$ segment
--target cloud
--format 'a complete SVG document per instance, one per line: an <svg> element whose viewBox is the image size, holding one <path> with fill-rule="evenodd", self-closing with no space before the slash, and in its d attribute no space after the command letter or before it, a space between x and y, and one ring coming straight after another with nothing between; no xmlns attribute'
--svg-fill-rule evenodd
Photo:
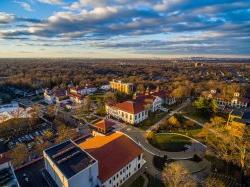
<svg viewBox="0 0 250 187"><path fill-rule="evenodd" d="M211 52L216 53L250 53L249 41L250 25L249 19L250 15L250 2L242 1L225 0L219 1L210 0L206 1L172 0L111 0L81 0L70 3L66 3L58 0L39 0L45 3L56 4L63 3L60 10L54 13L43 20L28 18L14 17L6 19L12 15L3 14L2 19L0 13L0 23L23 22L17 27L0 31L0 37L8 40L22 38L30 38L30 42L38 45L39 37L42 41L49 40L43 46L50 46L51 39L56 39L52 46L59 46L63 45L60 41L70 41L73 43L68 45L76 46L80 45L94 47L104 49L112 49L132 50L140 52L156 52L166 53L170 52L197 53L207 53ZM138 38L141 38L139 42Z"/></svg>
<svg viewBox="0 0 250 187"><path fill-rule="evenodd" d="M2 12L0 12L0 24L6 24L12 22L14 19L14 15L8 13Z"/></svg>
<svg viewBox="0 0 250 187"><path fill-rule="evenodd" d="M29 3L26 2L14 1L27 11L31 12L34 11Z"/></svg>
<svg viewBox="0 0 250 187"><path fill-rule="evenodd" d="M42 3L54 5L58 5L63 4L63 0L37 0Z"/></svg>

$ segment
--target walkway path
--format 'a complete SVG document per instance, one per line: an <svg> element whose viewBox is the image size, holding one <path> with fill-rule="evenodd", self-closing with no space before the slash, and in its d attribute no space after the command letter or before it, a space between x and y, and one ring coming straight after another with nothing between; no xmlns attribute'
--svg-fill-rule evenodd
<svg viewBox="0 0 250 187"><path fill-rule="evenodd" d="M190 100L188 99L183 103L182 104L182 105L168 114L159 121L150 127L147 131L151 131L159 128L159 125L163 122L168 118L179 112L180 110L187 106L190 102Z"/></svg>

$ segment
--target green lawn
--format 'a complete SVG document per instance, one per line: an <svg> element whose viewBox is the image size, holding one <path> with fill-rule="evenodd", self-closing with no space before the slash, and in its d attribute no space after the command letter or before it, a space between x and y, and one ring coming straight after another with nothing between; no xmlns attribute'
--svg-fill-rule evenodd
<svg viewBox="0 0 250 187"><path fill-rule="evenodd" d="M151 126L158 122L159 121L166 115L168 114L165 112L159 111L157 111L153 113L149 113L148 119L145 120L139 124L138 123L138 127L144 130L146 130Z"/></svg>
<svg viewBox="0 0 250 187"><path fill-rule="evenodd" d="M166 134L156 134L152 141L151 139L150 142L150 143L157 148L163 150L171 152L174 152L183 151L187 149L185 146L186 145L191 145L191 141L189 138L182 136L178 135Z"/></svg>
<svg viewBox="0 0 250 187"><path fill-rule="evenodd" d="M209 117L205 117L199 114L196 109L191 105L193 104L191 104L181 110L181 112L182 114L194 119L195 120L196 120L201 123L204 123L209 122L210 118Z"/></svg>
<svg viewBox="0 0 250 187"><path fill-rule="evenodd" d="M141 176L140 176L128 187L143 187L144 181L145 181L143 177Z"/></svg>

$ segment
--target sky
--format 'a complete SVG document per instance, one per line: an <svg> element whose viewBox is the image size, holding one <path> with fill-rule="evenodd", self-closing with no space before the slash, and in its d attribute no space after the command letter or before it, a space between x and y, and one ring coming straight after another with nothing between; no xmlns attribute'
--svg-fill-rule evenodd
<svg viewBox="0 0 250 187"><path fill-rule="evenodd" d="M133 0L0 0L0 58L11 57L53 57L116 58L153 58L197 56L220 57L250 57L250 0Z"/></svg>

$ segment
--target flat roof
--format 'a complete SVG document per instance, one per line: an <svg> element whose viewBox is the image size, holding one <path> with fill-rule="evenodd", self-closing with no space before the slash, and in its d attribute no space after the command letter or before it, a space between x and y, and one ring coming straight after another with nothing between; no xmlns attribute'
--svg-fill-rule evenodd
<svg viewBox="0 0 250 187"><path fill-rule="evenodd" d="M81 149L70 140L69 140L57 145L45 150L45 152L56 165L59 169L68 179L86 168L96 162L97 161L86 152Z"/></svg>
<svg viewBox="0 0 250 187"><path fill-rule="evenodd" d="M0 170L0 186L10 186L17 187L18 185L17 179L16 179L14 174L11 168L9 167L5 168Z"/></svg>

